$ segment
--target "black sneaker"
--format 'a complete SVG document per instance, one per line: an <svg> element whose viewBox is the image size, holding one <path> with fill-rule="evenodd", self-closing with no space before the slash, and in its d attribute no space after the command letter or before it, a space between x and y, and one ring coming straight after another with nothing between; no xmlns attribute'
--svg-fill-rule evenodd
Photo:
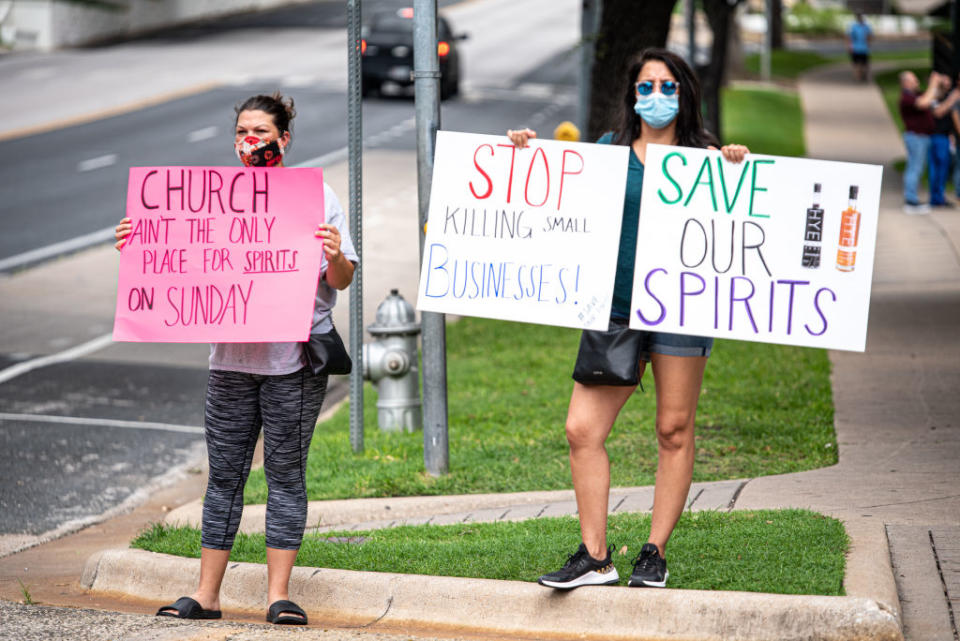
<svg viewBox="0 0 960 641"><path fill-rule="evenodd" d="M651 543L647 543L642 546L640 553L634 561L634 568L627 584L632 587L665 587L669 575L665 559L662 558L656 545Z"/></svg>
<svg viewBox="0 0 960 641"><path fill-rule="evenodd" d="M612 560L612 548L608 548L606 559L598 561L591 556L582 542L577 551L569 557L565 565L558 571L541 576L538 580L538 584L558 589L571 589L586 585L613 585L619 583L619 576Z"/></svg>

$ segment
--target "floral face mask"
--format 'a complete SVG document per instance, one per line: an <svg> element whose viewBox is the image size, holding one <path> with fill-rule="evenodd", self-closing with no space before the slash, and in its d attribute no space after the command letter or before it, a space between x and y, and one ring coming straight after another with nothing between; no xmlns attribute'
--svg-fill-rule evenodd
<svg viewBox="0 0 960 641"><path fill-rule="evenodd" d="M281 162L285 149L280 145L279 138L268 143L257 136L246 136L235 144L235 150L238 158L246 167L272 167Z"/></svg>

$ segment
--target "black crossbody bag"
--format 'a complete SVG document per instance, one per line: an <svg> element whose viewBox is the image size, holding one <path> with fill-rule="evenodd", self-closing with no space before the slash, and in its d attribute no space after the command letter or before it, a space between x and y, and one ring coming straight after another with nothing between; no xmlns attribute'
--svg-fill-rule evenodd
<svg viewBox="0 0 960 641"><path fill-rule="evenodd" d="M623 386L636 385L640 383L639 372L639 358L642 342L641 332L630 330L626 321L611 320L608 330L583 330L573 374L574 380L583 384Z"/></svg>
<svg viewBox="0 0 960 641"><path fill-rule="evenodd" d="M352 370L352 361L338 332L334 326L328 333L310 334L308 341L302 344L307 366L315 375L342 375L349 374Z"/></svg>

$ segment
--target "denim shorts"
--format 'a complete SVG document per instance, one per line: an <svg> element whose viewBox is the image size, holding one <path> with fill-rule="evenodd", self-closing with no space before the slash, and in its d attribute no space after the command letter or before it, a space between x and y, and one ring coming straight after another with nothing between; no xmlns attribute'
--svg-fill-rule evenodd
<svg viewBox="0 0 960 641"><path fill-rule="evenodd" d="M694 336L644 330L633 330L642 335L639 354L639 360L650 362L652 353L686 357L706 357L710 355L714 341L713 337ZM626 320L612 318L610 323L626 323Z"/></svg>

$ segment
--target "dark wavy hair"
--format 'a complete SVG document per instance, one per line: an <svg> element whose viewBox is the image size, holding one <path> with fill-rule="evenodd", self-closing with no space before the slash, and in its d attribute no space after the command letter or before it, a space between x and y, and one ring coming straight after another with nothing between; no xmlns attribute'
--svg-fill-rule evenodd
<svg viewBox="0 0 960 641"><path fill-rule="evenodd" d="M629 145L640 135L642 119L635 113L634 108L636 102L635 85L637 77L645 64L653 60L663 62L677 81L679 94L679 110L676 121L676 130L679 146L705 148L711 146L719 146L716 137L704 128L701 112L701 92L699 82L689 65L679 56L665 49L657 48L649 48L642 51L628 69L619 124L614 129L613 144Z"/></svg>
<svg viewBox="0 0 960 641"><path fill-rule="evenodd" d="M260 110L271 116L281 135L285 132L292 132L292 121L296 115L293 98L284 96L278 91L271 95L256 95L250 97L235 107L235 126L241 112L246 111Z"/></svg>

